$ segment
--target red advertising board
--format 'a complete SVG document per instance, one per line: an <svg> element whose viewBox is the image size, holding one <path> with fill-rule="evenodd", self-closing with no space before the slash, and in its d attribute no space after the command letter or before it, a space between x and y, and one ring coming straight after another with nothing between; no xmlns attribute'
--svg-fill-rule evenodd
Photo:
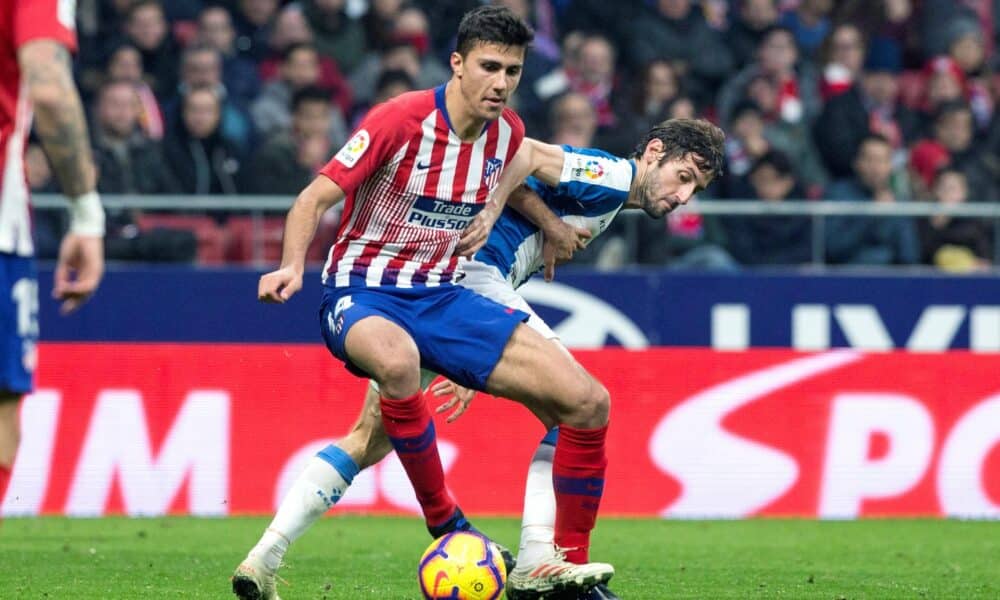
<svg viewBox="0 0 1000 600"><path fill-rule="evenodd" d="M760 349L726 354L707 349L654 349L636 351L613 349L579 352L575 355L612 393L612 416L608 442L609 470L602 514L688 517L711 516L791 515L845 518L880 515L922 515L1000 517L1000 355L957 351L933 354L838 351L815 353ZM321 346L284 344L48 344L42 344L37 390L22 406L24 438L3 508L4 514L202 514L269 513L306 458L351 427L360 403L365 384L347 373ZM525 471L543 428L518 404L481 395L455 424L438 423L439 443L451 487L466 512L512 514L520 512ZM392 456L359 476L337 509L368 512L417 512L414 497L398 462Z"/></svg>

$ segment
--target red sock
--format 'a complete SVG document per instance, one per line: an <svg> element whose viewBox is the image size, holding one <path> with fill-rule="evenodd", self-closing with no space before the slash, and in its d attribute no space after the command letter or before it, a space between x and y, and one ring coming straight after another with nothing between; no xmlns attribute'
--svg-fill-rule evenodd
<svg viewBox="0 0 1000 600"><path fill-rule="evenodd" d="M434 423L422 395L419 393L411 397L400 400L380 398L383 423L390 440L410 480L422 509L428 526L433 527L443 524L452 516L457 508L446 487L443 469L436 442Z"/></svg>
<svg viewBox="0 0 1000 600"><path fill-rule="evenodd" d="M3 502L7 488L10 478L11 470L4 466L0 465L0 505Z"/></svg>
<svg viewBox="0 0 1000 600"><path fill-rule="evenodd" d="M595 525L604 485L604 478L607 462L605 444L607 425L597 429L578 429L562 424L560 428L553 463L553 482L556 499L556 515L554 537L555 544L566 551L566 560L579 564L588 562L590 534Z"/></svg>

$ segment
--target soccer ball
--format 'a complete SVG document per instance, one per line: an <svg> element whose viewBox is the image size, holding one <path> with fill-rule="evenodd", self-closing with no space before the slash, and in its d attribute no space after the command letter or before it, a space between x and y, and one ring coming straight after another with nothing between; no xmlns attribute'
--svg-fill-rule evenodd
<svg viewBox="0 0 1000 600"><path fill-rule="evenodd" d="M500 596L506 581L505 565L497 547L489 540L476 532L456 531L445 535L431 543L421 558L418 569L418 578L424 598L428 600L497 600Z"/></svg>

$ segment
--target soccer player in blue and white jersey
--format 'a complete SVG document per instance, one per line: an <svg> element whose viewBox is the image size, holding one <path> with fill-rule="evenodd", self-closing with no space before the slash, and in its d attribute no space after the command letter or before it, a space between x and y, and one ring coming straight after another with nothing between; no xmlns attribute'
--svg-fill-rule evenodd
<svg viewBox="0 0 1000 600"><path fill-rule="evenodd" d="M558 345L558 337L515 290L548 262L568 256L605 230L621 209L638 208L657 219L686 202L721 172L723 133L716 127L702 120L669 120L649 130L632 159L619 158L598 150L553 146L525 138L523 172L536 174L510 196L509 204L521 212L506 208L490 232L486 245L465 266L459 284L495 301L528 314L527 325ZM380 421L378 387L372 382L361 415L350 433L335 444L332 458L315 457L283 500L277 514L261 541L251 550L246 565L278 564L291 541L299 536L345 493L356 473L377 462L393 450ZM563 588L565 574L552 567L561 563L550 559L561 551L553 543L556 495L564 492L553 485L553 468L558 418L541 408L528 405L548 430L534 457L528 473L518 566L510 573L507 588L508 598L539 598ZM453 395L437 412L454 409L449 422L464 412L473 396L471 391L446 381L433 386L434 395ZM602 582L582 592L580 598L616 598ZM421 376L421 388L425 390L436 375L426 371ZM272 589L273 571L267 570L268 587Z"/></svg>

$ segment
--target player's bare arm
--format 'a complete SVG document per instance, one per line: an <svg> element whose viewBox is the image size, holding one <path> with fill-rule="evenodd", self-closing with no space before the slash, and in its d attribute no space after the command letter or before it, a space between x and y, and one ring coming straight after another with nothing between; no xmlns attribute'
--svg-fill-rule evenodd
<svg viewBox="0 0 1000 600"><path fill-rule="evenodd" d="M63 313L71 312L80 306L98 287L104 271L103 243L104 227L104 213L96 192L96 177L85 116L72 76L70 55L66 48L53 40L41 39L27 43L18 49L18 60L34 111L35 130L49 159L64 194L71 199L70 213L71 217L70 231L62 241L55 276L53 296L63 301L61 309Z"/></svg>
<svg viewBox="0 0 1000 600"><path fill-rule="evenodd" d="M493 226L502 212L511 193L520 186L526 177L532 175L548 185L557 185L563 168L564 154L561 147L525 138L503 173L488 202L463 233L455 250L456 254L472 257L485 243Z"/></svg>
<svg viewBox="0 0 1000 600"><path fill-rule="evenodd" d="M544 279L552 282L556 263L570 260L576 251L584 248L592 235L588 229L570 225L557 216L534 191L525 185L521 185L509 197L508 204L537 226L543 235Z"/></svg>
<svg viewBox="0 0 1000 600"><path fill-rule="evenodd" d="M263 302L272 303L283 303L301 289L307 250L314 236L321 217L326 211L344 199L345 191L327 177L322 175L315 178L299 195L287 215L284 233L282 260L279 269L266 274L261 277L258 288L258 299Z"/></svg>

